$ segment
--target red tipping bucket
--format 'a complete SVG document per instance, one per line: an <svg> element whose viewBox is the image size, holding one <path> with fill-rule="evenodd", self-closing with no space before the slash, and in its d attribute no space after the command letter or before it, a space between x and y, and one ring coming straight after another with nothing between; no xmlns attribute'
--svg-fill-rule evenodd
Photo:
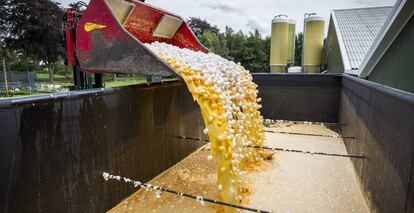
<svg viewBox="0 0 414 213"><path fill-rule="evenodd" d="M92 0L77 26L76 48L76 52L82 71L87 72L118 73L130 73L167 76L176 75L173 71L147 48L142 44L157 41L168 43L182 48L186 48L207 53L208 51L197 39L192 32L189 27L182 18L174 14L152 6L148 4L138 1L106 0Z"/></svg>

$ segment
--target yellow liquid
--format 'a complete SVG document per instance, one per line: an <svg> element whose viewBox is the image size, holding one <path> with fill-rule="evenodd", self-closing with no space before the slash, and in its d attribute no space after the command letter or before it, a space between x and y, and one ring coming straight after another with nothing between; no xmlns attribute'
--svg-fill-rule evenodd
<svg viewBox="0 0 414 213"><path fill-rule="evenodd" d="M153 43L148 47L151 49L183 78L194 99L199 104L206 128L204 131L209 136L211 144L211 156L217 160L217 186L220 193L220 199L225 202L236 204L241 202L241 195L244 190L240 175L244 168L254 166L258 161L262 160L256 150L246 147L250 145L262 146L264 140L263 127L263 119L258 109L261 107L257 100L257 86L252 82L252 78L248 71L239 65L228 61L218 56L211 57L211 60L217 60L217 68L216 72L208 72L216 75L217 79L224 79L225 82L231 82L225 87L217 81L208 81L200 66L195 66L192 60L201 60L200 64L203 65L203 58L206 54L199 52L188 52L191 50L182 50L164 43ZM233 70L238 72L234 75L226 75L219 69ZM235 210L226 206L225 212L232 212ZM190 54L190 57L181 57L186 54ZM220 62L226 64L220 68ZM239 79L234 81L235 76ZM224 90L218 88L221 86Z"/></svg>

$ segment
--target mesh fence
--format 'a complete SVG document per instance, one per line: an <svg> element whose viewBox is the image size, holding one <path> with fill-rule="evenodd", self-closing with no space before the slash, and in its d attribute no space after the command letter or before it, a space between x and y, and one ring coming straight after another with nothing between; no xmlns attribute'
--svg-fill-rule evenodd
<svg viewBox="0 0 414 213"><path fill-rule="evenodd" d="M7 72L7 84L9 88L16 88L35 89L36 87L37 78L35 72L24 72L11 71ZM6 87L4 78L4 74L3 71L0 75L0 88L2 89Z"/></svg>

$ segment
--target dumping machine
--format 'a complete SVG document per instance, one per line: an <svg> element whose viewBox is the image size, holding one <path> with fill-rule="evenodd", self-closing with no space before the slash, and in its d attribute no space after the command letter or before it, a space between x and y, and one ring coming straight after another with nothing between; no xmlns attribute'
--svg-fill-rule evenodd
<svg viewBox="0 0 414 213"><path fill-rule="evenodd" d="M69 9L67 11L65 19L64 31L67 56L66 62L68 66L72 66L74 73L74 89L82 89L94 87L102 87L102 73L115 73L151 75L162 76L162 77L176 75L172 69L149 50L144 44L156 41L168 43L182 48L186 48L207 53L208 51L197 39L183 18L170 12L152 6L141 1L133 0L91 0L88 6L78 3L79 7ZM95 84L93 84L86 78L93 72L95 76ZM81 6L87 7L84 11L78 8Z"/></svg>

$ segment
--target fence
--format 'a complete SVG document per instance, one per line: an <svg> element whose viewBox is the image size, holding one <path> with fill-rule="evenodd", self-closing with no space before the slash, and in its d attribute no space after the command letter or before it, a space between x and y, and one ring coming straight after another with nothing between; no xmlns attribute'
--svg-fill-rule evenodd
<svg viewBox="0 0 414 213"><path fill-rule="evenodd" d="M36 74L35 72L24 72L11 71L7 72L7 83L9 88L13 88L32 89L36 89L36 83L37 79ZM3 89L6 87L4 79L4 73L1 73L0 78L0 88Z"/></svg>

